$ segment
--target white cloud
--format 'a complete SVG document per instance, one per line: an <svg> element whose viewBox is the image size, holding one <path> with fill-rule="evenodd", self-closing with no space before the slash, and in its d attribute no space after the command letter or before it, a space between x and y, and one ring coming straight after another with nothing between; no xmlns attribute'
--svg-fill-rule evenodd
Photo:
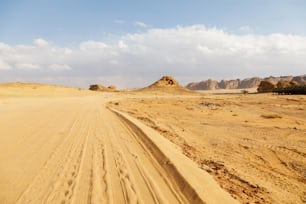
<svg viewBox="0 0 306 204"><path fill-rule="evenodd" d="M11 65L4 61L0 59L0 70L8 70L12 69Z"/></svg>
<svg viewBox="0 0 306 204"><path fill-rule="evenodd" d="M49 68L50 70L58 72L63 71L71 70L72 69L69 65L65 64L53 64L49 66Z"/></svg>
<svg viewBox="0 0 306 204"><path fill-rule="evenodd" d="M68 48L64 48L64 52L67 56L68 55L72 53L72 50Z"/></svg>
<svg viewBox="0 0 306 204"><path fill-rule="evenodd" d="M98 77L113 79L125 79L119 85L130 87L147 85L161 76L167 74L183 79L203 80L209 77L216 78L224 78L274 75L305 74L306 66L305 62L306 50L306 36L298 35L290 35L278 33L266 35L244 34L232 34L216 28L207 28L202 25L185 26L163 29L150 29L141 33L133 33L120 36L109 41L95 41L91 40L80 42L79 47L63 47L52 44L38 43L34 46L28 45L20 45L16 46L0 43L0 69L7 69L6 75L0 75L0 80L10 77L24 77L26 82L29 78L49 79L54 79L54 83L68 81L77 84L90 82ZM24 76L22 70L27 70L27 76ZM113 81L115 85L120 82ZM82 86L87 87L86 83ZM185 83L190 81L181 81ZM44 45L44 49L40 48Z"/></svg>
<svg viewBox="0 0 306 204"><path fill-rule="evenodd" d="M39 70L40 68L40 66L36 64L28 63L19 63L15 65L16 68L22 70L28 71L35 70Z"/></svg>
<svg viewBox="0 0 306 204"><path fill-rule="evenodd" d="M38 39L34 39L33 44L39 47L44 47L49 45L49 43L45 40L41 38L36 38Z"/></svg>
<svg viewBox="0 0 306 204"><path fill-rule="evenodd" d="M203 53L204 55L208 55L213 54L213 50L212 50L206 46L198 45L198 47L197 47L199 51Z"/></svg>
<svg viewBox="0 0 306 204"><path fill-rule="evenodd" d="M120 40L118 43L118 47L122 49L124 49L128 48L128 45L123 42L125 41Z"/></svg>
<svg viewBox="0 0 306 204"><path fill-rule="evenodd" d="M139 21L137 21L136 20L135 25L143 28L147 28L149 26L143 22Z"/></svg>
<svg viewBox="0 0 306 204"><path fill-rule="evenodd" d="M107 45L106 44L102 42L92 41L84 41L86 42L83 42L80 44L80 48L82 51L86 51L98 49L102 49L107 48Z"/></svg>

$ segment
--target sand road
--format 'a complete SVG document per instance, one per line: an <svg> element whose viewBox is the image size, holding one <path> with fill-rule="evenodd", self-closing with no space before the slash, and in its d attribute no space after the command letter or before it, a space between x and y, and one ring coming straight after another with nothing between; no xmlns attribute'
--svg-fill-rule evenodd
<svg viewBox="0 0 306 204"><path fill-rule="evenodd" d="M184 168L179 167L181 160L170 156L165 159L166 155L161 154L157 157L153 153L158 146L152 146L148 143L143 142L139 135L139 130L104 106L108 99L104 96L43 97L8 98L1 100L0 107L0 204L13 203L25 204L30 203L54 203L58 204L71 203L160 203L237 203L224 191L203 171L197 171L195 166L183 162ZM190 173L182 176L177 176L184 171ZM192 179L193 174L197 179ZM169 167L169 163L175 165Z"/></svg>

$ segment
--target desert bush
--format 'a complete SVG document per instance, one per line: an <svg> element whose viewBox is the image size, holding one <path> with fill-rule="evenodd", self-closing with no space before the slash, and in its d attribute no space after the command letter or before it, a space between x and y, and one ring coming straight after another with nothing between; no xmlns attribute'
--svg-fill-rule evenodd
<svg viewBox="0 0 306 204"><path fill-rule="evenodd" d="M241 93L244 94L248 94L250 92L247 90L241 90Z"/></svg>

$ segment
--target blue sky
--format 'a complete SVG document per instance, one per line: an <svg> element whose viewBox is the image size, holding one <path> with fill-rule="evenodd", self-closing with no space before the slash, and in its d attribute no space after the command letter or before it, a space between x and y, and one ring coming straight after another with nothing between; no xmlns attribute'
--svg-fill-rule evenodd
<svg viewBox="0 0 306 204"><path fill-rule="evenodd" d="M0 81L12 81L17 80L50 83L71 84L84 87L90 82L113 83L120 82L117 86L126 87L141 86L161 75L168 74L175 76L183 83L210 78L220 79L227 78L274 75L305 74L306 69L304 61L306 54L306 0L196 0L192 1L182 0L129 1L117 0L112 1L84 0L0 0Z"/></svg>
<svg viewBox="0 0 306 204"><path fill-rule="evenodd" d="M141 27L135 25L136 21L142 22L152 27L163 28L172 27L178 25L183 25L203 24L210 27L216 27L239 33L239 28L249 26L253 32L261 34L274 33L306 34L306 0L300 0L202 0L154 0L156 1L142 0L129 1L123 0L105 1L91 0L87 1L73 0L26 0L21 1L9 0L0 0L0 40L7 43L30 43L34 38L41 37L62 44L67 44L82 41L87 39L98 40L104 38L106 34L120 35L124 33L143 31Z"/></svg>

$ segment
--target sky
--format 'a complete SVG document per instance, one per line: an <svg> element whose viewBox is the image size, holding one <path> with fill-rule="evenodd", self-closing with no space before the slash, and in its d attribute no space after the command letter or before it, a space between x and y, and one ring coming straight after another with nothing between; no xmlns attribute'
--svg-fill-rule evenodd
<svg viewBox="0 0 306 204"><path fill-rule="evenodd" d="M130 88L148 85L164 75L172 75L183 85L189 82L205 80L209 78L218 79L231 79L258 76L262 77L266 76L297 75L306 74L306 0L216 0L212 1L204 0L157 0L153 1L143 0L115 0L111 1L95 0L0 0L0 82L23 81L69 85L87 88L89 84L98 83L106 85L114 84L120 88Z"/></svg>

